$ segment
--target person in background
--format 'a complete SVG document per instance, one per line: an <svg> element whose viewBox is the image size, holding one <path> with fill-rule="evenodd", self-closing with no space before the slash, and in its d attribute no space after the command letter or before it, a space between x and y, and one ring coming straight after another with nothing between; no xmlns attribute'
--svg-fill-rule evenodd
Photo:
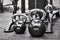
<svg viewBox="0 0 60 40"><path fill-rule="evenodd" d="M17 8L17 6L18 0L12 0L12 5L13 3L14 9L13 14L16 14Z"/></svg>
<svg viewBox="0 0 60 40"><path fill-rule="evenodd" d="M2 14L3 12L3 0L0 0L0 8Z"/></svg>

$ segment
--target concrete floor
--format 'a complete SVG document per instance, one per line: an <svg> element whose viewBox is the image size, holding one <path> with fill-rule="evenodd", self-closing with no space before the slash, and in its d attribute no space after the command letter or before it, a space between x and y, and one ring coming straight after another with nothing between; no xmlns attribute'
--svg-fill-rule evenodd
<svg viewBox="0 0 60 40"><path fill-rule="evenodd" d="M5 30L8 26L9 27L10 24L12 19L11 20L12 14L8 12L3 12L5 13L0 13L0 40L60 40L60 18L55 22L53 27L54 33L52 34L44 34L44 36L42 37L37 38L33 37L32 38L28 31L27 29L25 33L26 34L15 34L15 32L9 33L4 33L4 28Z"/></svg>

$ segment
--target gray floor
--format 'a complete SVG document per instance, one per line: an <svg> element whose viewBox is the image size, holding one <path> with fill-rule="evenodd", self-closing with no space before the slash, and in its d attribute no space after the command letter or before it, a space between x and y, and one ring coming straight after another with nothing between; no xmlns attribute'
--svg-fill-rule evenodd
<svg viewBox="0 0 60 40"><path fill-rule="evenodd" d="M60 18L56 21L53 27L54 33L52 34L44 34L44 36L42 37L37 38L31 37L31 36L28 31L27 29L25 33L26 34L15 34L15 32L9 33L4 33L4 29L8 27L9 27L10 24L12 19L11 20L12 14L8 12L4 12L6 13L0 13L0 40L60 40Z"/></svg>

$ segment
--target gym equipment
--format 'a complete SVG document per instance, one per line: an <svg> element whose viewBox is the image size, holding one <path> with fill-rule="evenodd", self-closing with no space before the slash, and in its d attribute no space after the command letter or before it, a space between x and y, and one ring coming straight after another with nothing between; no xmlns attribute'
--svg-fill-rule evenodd
<svg viewBox="0 0 60 40"><path fill-rule="evenodd" d="M25 26L26 22L27 19L25 14L14 14L12 18L12 22L8 30L9 31L5 31L3 32L7 32L7 33L15 31L16 34L20 34L24 33L26 29L26 24Z"/></svg>
<svg viewBox="0 0 60 40"><path fill-rule="evenodd" d="M35 24L30 24L29 29L29 31L31 35L37 37L35 36L39 37L43 36L46 30L46 28L44 24L42 23L37 23L39 22L38 20L36 24L35 21L34 22Z"/></svg>
<svg viewBox="0 0 60 40"><path fill-rule="evenodd" d="M51 33L53 33L53 28L52 30L53 26L52 23L53 25L53 6L52 6L50 1L52 0L47 0L48 2L48 3L45 8L45 9L47 13L47 18L48 22L47 20L48 24L47 26L48 26L46 30L46 32Z"/></svg>
<svg viewBox="0 0 60 40"><path fill-rule="evenodd" d="M55 15L56 15L53 10L53 6L52 6L52 0L47 0L47 4L43 7L43 5L40 6L38 6L38 3L39 1L36 0L34 0L34 7L32 3L29 4L32 4L29 6L30 8L31 19L33 19L36 20L36 18L39 18L39 17L35 17L37 15L37 12L38 12L37 10L40 7L40 10L42 9L42 10L44 10L44 12L42 12L42 13L45 13L47 15L41 18L41 19L39 19L40 21L42 18L44 21L42 22L46 26L46 30L45 33L53 33L53 20ZM37 32L38 33L38 31L33 31L33 28L36 27L36 25L33 27L34 24L32 24L32 21L29 28L31 28L31 30L29 29L29 31L31 35L38 36L36 34L34 34L34 32ZM42 0L42 3L40 2L41 4L44 4ZM41 14L41 11L39 11L40 13ZM35 15L35 16L32 16L32 15ZM32 5L33 7L30 6ZM43 31L41 30L40 32ZM43 28L41 28L42 30ZM34 11L31 11L34 10ZM32 14L35 13L35 14ZM39 15L42 16L42 15ZM33 20L30 20L33 21ZM44 18L44 17L46 17ZM46 20L46 19L48 19ZM31 1L31 0L30 0ZM41 1L41 0L40 1ZM33 1L32 2L33 2ZM41 6L42 6L42 7ZM33 9L32 8L33 8ZM45 9L44 9L45 8ZM32 10L31 10L32 9ZM45 12L46 12L46 13ZM33 18L32 18L33 17ZM34 22L33 22L34 23ZM37 24L38 24L38 23ZM40 24L39 24L40 25ZM42 24L41 24L42 25ZM32 33L33 32L33 33Z"/></svg>
<svg viewBox="0 0 60 40"><path fill-rule="evenodd" d="M30 10L31 19L30 22L28 29L30 34L34 37L39 37L43 36L46 30L46 27L43 21L45 17L46 14L44 10L40 9L32 9L34 10Z"/></svg>
<svg viewBox="0 0 60 40"><path fill-rule="evenodd" d="M26 17L23 15L16 15L14 16L13 17L13 22L14 22L16 26L13 27L15 32L17 33L15 34L20 34L25 32L26 28L26 24L25 26L26 22Z"/></svg>
<svg viewBox="0 0 60 40"><path fill-rule="evenodd" d="M38 9L39 8L37 5L38 5L37 0L34 0L34 6L32 5L34 7L32 10L31 9L33 7L29 6L30 7L30 13L29 13L31 15L31 20L30 20L30 23L28 28L29 32L31 34L31 36L33 36L33 37L40 37L43 36L46 30L46 27L43 20L45 19L46 14L45 11L42 9L43 6L42 7L40 7L40 9ZM45 0L42 0L45 1ZM31 2L31 1L30 2ZM33 2L33 1L32 1ZM31 3L30 4L31 4ZM44 4L44 3L43 4Z"/></svg>
<svg viewBox="0 0 60 40"><path fill-rule="evenodd" d="M46 14L45 11L43 10L44 9L44 6L39 3L41 6L38 7L38 2L37 2L38 0L34 0L35 1L29 0L29 2L32 2L28 4L31 4L31 5L28 6L30 7L30 13L29 13L31 18L30 23L28 28L29 32L31 34L31 36L33 36L33 37L40 37L43 36L46 30L46 27L43 20L45 19ZM45 2L43 2L43 1L45 1L45 0L42 0L42 2L39 0L39 2L41 2L42 3L43 2L43 4L45 4ZM33 6L32 3L35 5ZM34 7L31 7L31 5ZM40 7L40 9L39 8ZM32 8L34 8L32 9ZM33 2L34 2L34 3ZM42 8L43 8L43 9Z"/></svg>
<svg viewBox="0 0 60 40"><path fill-rule="evenodd" d="M53 29L53 20L54 20L58 17L59 17L59 13L57 10L53 10L52 0L47 0L47 5L45 6L45 10L47 14L46 17L47 20L44 20L47 22L44 22L48 24L47 25L46 33L53 33L54 32ZM57 15L58 15L58 16L57 16Z"/></svg>

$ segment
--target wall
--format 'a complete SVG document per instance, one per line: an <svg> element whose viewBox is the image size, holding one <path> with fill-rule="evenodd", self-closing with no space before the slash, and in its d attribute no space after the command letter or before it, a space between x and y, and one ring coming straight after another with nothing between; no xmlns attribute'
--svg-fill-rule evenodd
<svg viewBox="0 0 60 40"><path fill-rule="evenodd" d="M53 0L53 6L54 6L58 8L60 8L60 0Z"/></svg>
<svg viewBox="0 0 60 40"><path fill-rule="evenodd" d="M3 0L3 4L12 4L12 1L8 0Z"/></svg>

